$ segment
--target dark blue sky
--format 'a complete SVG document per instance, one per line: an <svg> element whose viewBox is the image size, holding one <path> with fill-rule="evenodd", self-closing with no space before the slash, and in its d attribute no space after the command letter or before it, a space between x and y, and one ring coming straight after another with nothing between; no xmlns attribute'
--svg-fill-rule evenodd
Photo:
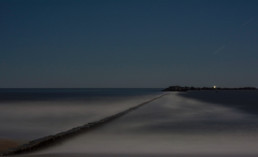
<svg viewBox="0 0 258 157"><path fill-rule="evenodd" d="M238 0L194 0L185 1L159 0L90 0L0 0L0 87L138 87L166 87L170 85L181 85L210 86L214 85L231 87L236 86L258 86L258 1Z"/></svg>

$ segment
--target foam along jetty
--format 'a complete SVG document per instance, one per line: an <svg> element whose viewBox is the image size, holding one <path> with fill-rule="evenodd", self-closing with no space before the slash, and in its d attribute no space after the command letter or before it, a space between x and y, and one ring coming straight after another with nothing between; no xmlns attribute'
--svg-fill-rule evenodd
<svg viewBox="0 0 258 157"><path fill-rule="evenodd" d="M22 154L31 152L45 148L58 143L72 137L72 136L92 130L105 124L128 113L146 104L156 100L168 94L162 94L152 99L142 103L123 111L118 113L104 118L97 121L91 122L81 126L73 128L69 130L55 134L56 135L51 135L41 138L31 141L28 143L20 146L16 148L2 153L1 156L14 155Z"/></svg>
<svg viewBox="0 0 258 157"><path fill-rule="evenodd" d="M257 88L255 87L247 87L233 88L217 87L216 86L210 87L194 87L190 86L192 87L184 86L171 86L162 90L163 91L170 91L183 92L195 90L217 90L215 91L220 90L257 90Z"/></svg>

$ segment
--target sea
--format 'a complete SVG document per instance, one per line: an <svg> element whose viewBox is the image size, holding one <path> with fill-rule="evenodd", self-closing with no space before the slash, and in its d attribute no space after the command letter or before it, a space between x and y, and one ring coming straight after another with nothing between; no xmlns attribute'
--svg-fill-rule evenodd
<svg viewBox="0 0 258 157"><path fill-rule="evenodd" d="M0 139L8 139L22 142L26 142L63 131L98 120L144 102L161 93L161 89L153 88L86 88L52 89L40 88L21 89L10 88L8 89L0 89Z"/></svg>
<svg viewBox="0 0 258 157"><path fill-rule="evenodd" d="M90 156L97 157L113 156L122 157L166 157L170 156L179 157L258 157L258 90L252 90L207 91L169 92L161 92L161 89L1 89L0 117L1 123L0 134L2 138L11 138L15 140L30 140L56 133L110 116L159 96L159 98L144 105L104 125L86 133L79 134L68 140L59 143L47 148L32 153L31 156L40 157L65 157L69 156L76 157Z"/></svg>

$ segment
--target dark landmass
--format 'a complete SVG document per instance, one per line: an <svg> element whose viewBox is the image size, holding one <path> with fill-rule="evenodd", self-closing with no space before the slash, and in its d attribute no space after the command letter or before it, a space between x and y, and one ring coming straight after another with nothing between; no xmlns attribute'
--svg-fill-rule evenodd
<svg viewBox="0 0 258 157"><path fill-rule="evenodd" d="M248 87L232 88L228 88L214 87L216 86L212 87L193 87L183 86L185 87L181 86L171 86L167 88L162 90L163 91L170 91L185 92L191 90L191 91L198 90L216 90L214 91L219 90L257 90L257 88L253 87Z"/></svg>

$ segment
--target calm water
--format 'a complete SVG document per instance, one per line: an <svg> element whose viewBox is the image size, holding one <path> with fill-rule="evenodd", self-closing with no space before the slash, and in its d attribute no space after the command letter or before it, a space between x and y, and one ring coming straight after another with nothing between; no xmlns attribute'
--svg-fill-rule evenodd
<svg viewBox="0 0 258 157"><path fill-rule="evenodd" d="M254 111L258 104L258 91L221 91L217 92L211 91L195 91L197 92L177 93L171 93L136 110L91 132L85 133L57 145L35 153L35 155L41 154L47 156L51 154L63 156L94 156L98 157L113 156L137 157L146 156L169 157L167 156L184 157L250 157L258 156L258 117L256 112L250 112L251 107Z"/></svg>
<svg viewBox="0 0 258 157"><path fill-rule="evenodd" d="M196 157L205 156L224 157L235 156L239 157L254 156L258 156L258 114L257 110L258 102L258 91L194 91L185 93L169 92L169 94L119 118L93 131L80 135L49 148L34 153L35 156L41 155L46 156L52 155L55 156L108 156L165 156ZM2 137L24 140L28 140L66 130L101 118L121 111L157 96L161 94L160 89L55 89L22 89L16 90L9 90L1 91L0 119L1 127L0 132Z"/></svg>
<svg viewBox="0 0 258 157"><path fill-rule="evenodd" d="M56 133L62 131L67 130L73 127L85 124L89 122L97 120L109 115L113 114L148 100L161 93L159 89L0 89L0 138L11 139L25 141Z"/></svg>

